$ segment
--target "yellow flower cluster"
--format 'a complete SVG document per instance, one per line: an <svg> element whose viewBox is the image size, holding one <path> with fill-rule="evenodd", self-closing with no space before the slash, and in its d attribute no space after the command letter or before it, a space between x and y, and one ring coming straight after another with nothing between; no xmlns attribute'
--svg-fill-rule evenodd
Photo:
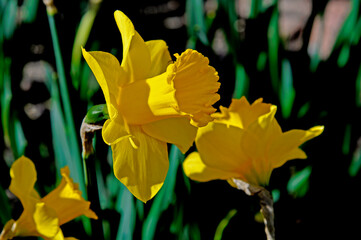
<svg viewBox="0 0 361 240"><path fill-rule="evenodd" d="M161 40L144 41L134 28L129 18L120 11L115 11L114 16L122 37L123 45L123 57L121 65L113 55L103 52L88 52L83 49L83 56L92 70L103 91L110 117L103 126L102 135L105 142L111 146L113 153L114 174L137 198L145 202L152 198L161 188L166 177L168 165L167 143L175 144L184 153L190 148L195 140L198 151L189 155L183 166L186 174L194 180L207 181L214 179L230 180L234 178L243 180L256 185L267 185L273 169L280 166L290 159L306 158L305 153L298 147L304 142L322 133L324 127L318 126L305 131L293 130L283 133L275 118L276 106L263 103L261 98L250 105L245 98L234 100L229 109L221 107L221 113L216 113L212 106L221 97L216 93L220 86L217 73L213 67L209 66L209 60L197 51L188 49L180 55L176 54L176 61L173 62L165 42Z"/></svg>

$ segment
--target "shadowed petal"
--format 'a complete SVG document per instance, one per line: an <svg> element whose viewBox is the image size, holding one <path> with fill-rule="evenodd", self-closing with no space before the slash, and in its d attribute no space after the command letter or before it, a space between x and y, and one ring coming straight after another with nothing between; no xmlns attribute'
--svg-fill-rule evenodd
<svg viewBox="0 0 361 240"><path fill-rule="evenodd" d="M168 50L168 47L165 41L161 40L153 40L145 42L149 50L151 58L151 66L152 66L148 75L147 78L151 78L155 76L159 75L165 72L169 64L173 63L172 59Z"/></svg>
<svg viewBox="0 0 361 240"><path fill-rule="evenodd" d="M173 78L174 84L176 91L176 97L180 111L191 116L191 123L195 126L199 127L204 126L213 119L210 115L217 110L211 106L221 98L217 92L220 86L218 74L214 68L210 66L208 58L204 56L200 53L194 50L188 49L180 55L174 55L178 58L174 64L175 71L174 69L175 74Z"/></svg>
<svg viewBox="0 0 361 240"><path fill-rule="evenodd" d="M172 118L169 118L142 125L143 131L149 135L161 141L170 143L175 144L184 154L191 147L194 141L197 132L197 128L190 124L190 121L188 117L176 117Z"/></svg>
<svg viewBox="0 0 361 240"><path fill-rule="evenodd" d="M281 166L287 161L291 159L303 159L307 158L306 154L300 149L298 147L305 142L313 138L319 136L323 132L324 128L323 126L316 126L307 130L291 130L286 132L274 141L273 141L269 150L269 157L274 169Z"/></svg>

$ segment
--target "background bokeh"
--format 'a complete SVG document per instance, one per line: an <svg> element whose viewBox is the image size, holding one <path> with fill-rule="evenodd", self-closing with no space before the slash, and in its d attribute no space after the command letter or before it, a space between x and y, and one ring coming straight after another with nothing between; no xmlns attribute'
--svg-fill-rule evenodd
<svg viewBox="0 0 361 240"><path fill-rule="evenodd" d="M274 196L276 239L333 239L336 234L342 234L342 239L354 239L359 233L361 209L359 205L361 153L361 46L359 42L361 35L360 0L193 0L111 1L103 0L53 1L58 11L54 17L48 17L45 6L41 0L0 0L0 67L1 131L3 136L0 140L0 229L11 218L16 219L22 212L21 204L8 189L10 182L9 169L13 161L23 154L33 160L38 172L37 190L44 197L59 181L60 168L69 165L73 179L80 184L85 195L79 130L82 121L90 106L106 102L96 81L81 55L80 47L109 52L122 59L122 41L113 16L114 10L121 10L129 17L144 40L161 39L166 41L172 54L182 52L187 48L196 49L207 57L219 73L221 85L219 105L228 107L233 97L238 98L244 95L251 102L261 97L267 102L278 105L277 118L284 131L295 128L306 129L316 125L325 125L325 131L321 136L302 146L308 156L308 160L293 160L274 171L268 188ZM169 146L171 163L165 184L157 196L145 205L136 199L117 181L112 172L111 151L97 132L94 142L96 154L95 165L99 199L87 198L93 202L99 202L100 209L94 206L102 232L95 230L89 220L80 218L62 226L64 235L84 239L193 239L266 239L257 199L231 187L224 181L201 183L192 181L185 177L181 166L184 156L174 147ZM54 42L54 33L49 29L56 27L59 43ZM59 47L62 59L54 51Z"/></svg>

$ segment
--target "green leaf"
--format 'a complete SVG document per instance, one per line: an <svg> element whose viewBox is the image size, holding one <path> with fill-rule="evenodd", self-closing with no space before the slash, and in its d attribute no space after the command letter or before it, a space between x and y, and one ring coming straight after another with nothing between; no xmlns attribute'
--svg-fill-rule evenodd
<svg viewBox="0 0 361 240"><path fill-rule="evenodd" d="M342 146L342 151L344 155L345 155L349 154L350 150L351 134L351 128L352 128L351 124L347 124L345 130L344 136L344 140Z"/></svg>
<svg viewBox="0 0 361 240"><path fill-rule="evenodd" d="M157 224L161 215L169 206L173 201L175 196L174 191L177 173L177 171L182 159L184 158L183 154L180 151L175 145L172 145L169 156L169 160L170 164L166 178L162 188L155 197L153 202L149 213L144 222L142 229L142 240L150 240L154 238L156 230Z"/></svg>
<svg viewBox="0 0 361 240"><path fill-rule="evenodd" d="M278 92L279 80L278 52L279 44L278 23L278 9L274 8L270 21L267 34L268 38L269 65L271 80L272 86L274 90L274 91Z"/></svg>
<svg viewBox="0 0 361 240"><path fill-rule="evenodd" d="M101 3L101 1L95 1L93 4L91 0L89 4L88 10L83 16L79 24L74 41L72 52L71 68L72 82L75 89L79 88L80 79L81 63L82 56L81 49L82 46L85 46L89 37L93 24Z"/></svg>
<svg viewBox="0 0 361 240"><path fill-rule="evenodd" d="M347 63L349 59L350 55L350 48L349 44L344 44L341 49L337 62L339 67L341 68L345 66Z"/></svg>
<svg viewBox="0 0 361 240"><path fill-rule="evenodd" d="M198 39L205 45L208 46L209 42L207 36L207 30L205 18L204 13L204 7L203 0L187 0L186 3L186 13L187 25L188 35L193 38Z"/></svg>
<svg viewBox="0 0 361 240"><path fill-rule="evenodd" d="M247 96L248 89L249 85L249 79L246 73L244 66L241 64L237 63L236 66L236 72L235 76L236 78L235 83L235 87L234 91L233 98L239 99L243 96Z"/></svg>
<svg viewBox="0 0 361 240"><path fill-rule="evenodd" d="M262 51L263 52L260 52L257 62L257 70L259 71L263 71L266 65L267 61L267 53Z"/></svg>
<svg viewBox="0 0 361 240"><path fill-rule="evenodd" d="M11 219L11 207L7 196L4 189L0 186L0 208L1 212L0 217L1 224L5 225L6 222Z"/></svg>
<svg viewBox="0 0 361 240"><path fill-rule="evenodd" d="M25 23L32 23L35 19L37 15L37 11L39 3L39 0L24 0L24 1L21 7L22 21Z"/></svg>
<svg viewBox="0 0 361 240"><path fill-rule="evenodd" d="M136 211L134 203L134 197L124 185L121 186L123 189L119 195L119 197L120 201L118 201L120 213L121 213L121 218L118 230L116 239L119 240L132 240L135 227L136 219Z"/></svg>
<svg viewBox="0 0 361 240"><path fill-rule="evenodd" d="M355 151L353 155L353 157L351 163L349 167L349 174L351 177L355 177L358 173L361 167L361 146L358 146Z"/></svg>
<svg viewBox="0 0 361 240"><path fill-rule="evenodd" d="M300 198L304 196L307 192L309 187L309 178L311 174L312 168L313 167L309 166L303 169L304 170L299 171L292 175L287 185L287 189L289 194L296 198Z"/></svg>
<svg viewBox="0 0 361 240"><path fill-rule="evenodd" d="M281 87L279 96L280 98L281 109L282 115L285 119L290 117L295 97L295 90L293 87L293 82L292 71L290 63L286 58L282 62L282 70Z"/></svg>
<svg viewBox="0 0 361 240"><path fill-rule="evenodd" d="M271 193L272 193L273 202L275 203L279 200L280 196L280 194L281 194L279 189L273 189Z"/></svg>
<svg viewBox="0 0 361 240"><path fill-rule="evenodd" d="M4 139L5 143L7 146L11 146L11 142L12 142L10 134L10 106L12 97L11 82L10 69L11 63L11 59L9 58L5 58L3 64L4 62L3 70L0 74L3 74L1 89L1 114L2 126L4 133Z"/></svg>
<svg viewBox="0 0 361 240"><path fill-rule="evenodd" d="M310 106L310 102L307 102L303 105L302 105L298 112L297 117L297 118L301 118L305 116L309 110Z"/></svg>
<svg viewBox="0 0 361 240"><path fill-rule="evenodd" d="M237 212L237 210L235 209L233 209L229 211L226 217L222 220L221 221L217 227L214 238L214 240L221 240L222 238L223 232L226 227L229 223L229 222L234 216Z"/></svg>
<svg viewBox="0 0 361 240"><path fill-rule="evenodd" d="M18 5L18 1L16 0L8 0L8 1L5 7L4 13L2 17L3 33L6 39L11 39L16 28L16 22Z"/></svg>

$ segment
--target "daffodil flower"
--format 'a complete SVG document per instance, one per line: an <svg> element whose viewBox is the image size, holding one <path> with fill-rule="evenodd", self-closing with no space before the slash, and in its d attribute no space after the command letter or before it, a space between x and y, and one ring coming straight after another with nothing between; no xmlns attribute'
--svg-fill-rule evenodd
<svg viewBox="0 0 361 240"><path fill-rule="evenodd" d="M33 162L29 159L23 156L14 162L10 170L10 174L12 179L9 189L14 195L18 197L22 204L24 209L22 214L16 221L12 219L6 223L0 236L0 240L5 240L20 236L36 236L44 238L46 240L50 240L75 239L73 238L64 238L60 225L64 224L79 216L84 215L90 218L97 219L97 215L90 209L90 202L84 200L78 187L69 176L69 168L65 167L61 169L62 180L58 187L52 191L44 198L40 198L38 192L34 189L34 185L37 179L37 173Z"/></svg>
<svg viewBox="0 0 361 240"><path fill-rule="evenodd" d="M324 128L323 126L317 126L313 127L308 130L298 130L298 129L282 132L281 128L275 118L277 107L274 105L263 103L261 99L256 100L251 106L244 96L239 100L233 99L229 109L221 107L221 113L214 113L215 120L205 127L199 128L195 142L199 152L192 152L186 159L183 166L185 172L191 179L203 182L218 179L227 180L232 186L236 187L232 179L237 179L255 186L264 186L268 185L272 170L281 166L290 159L304 159L308 156L298 147L303 143L321 134Z"/></svg>
<svg viewBox="0 0 361 240"><path fill-rule="evenodd" d="M210 115L216 111L212 106L220 98L217 92L220 85L218 75L214 68L209 65L209 60L197 51L188 49L180 55L175 55L177 61L173 62L165 42L161 40L154 40L145 42L135 29L129 18L120 11L115 11L114 16L122 37L123 47L123 57L121 65L115 56L105 52L86 52L83 48L83 55L94 74L103 91L110 118L104 123L102 131L103 140L112 147L114 174L130 191L133 195L144 202L152 198L159 190L163 184L169 165L167 149L167 143L175 144L184 154L194 142L198 126L204 126L213 119Z"/></svg>

